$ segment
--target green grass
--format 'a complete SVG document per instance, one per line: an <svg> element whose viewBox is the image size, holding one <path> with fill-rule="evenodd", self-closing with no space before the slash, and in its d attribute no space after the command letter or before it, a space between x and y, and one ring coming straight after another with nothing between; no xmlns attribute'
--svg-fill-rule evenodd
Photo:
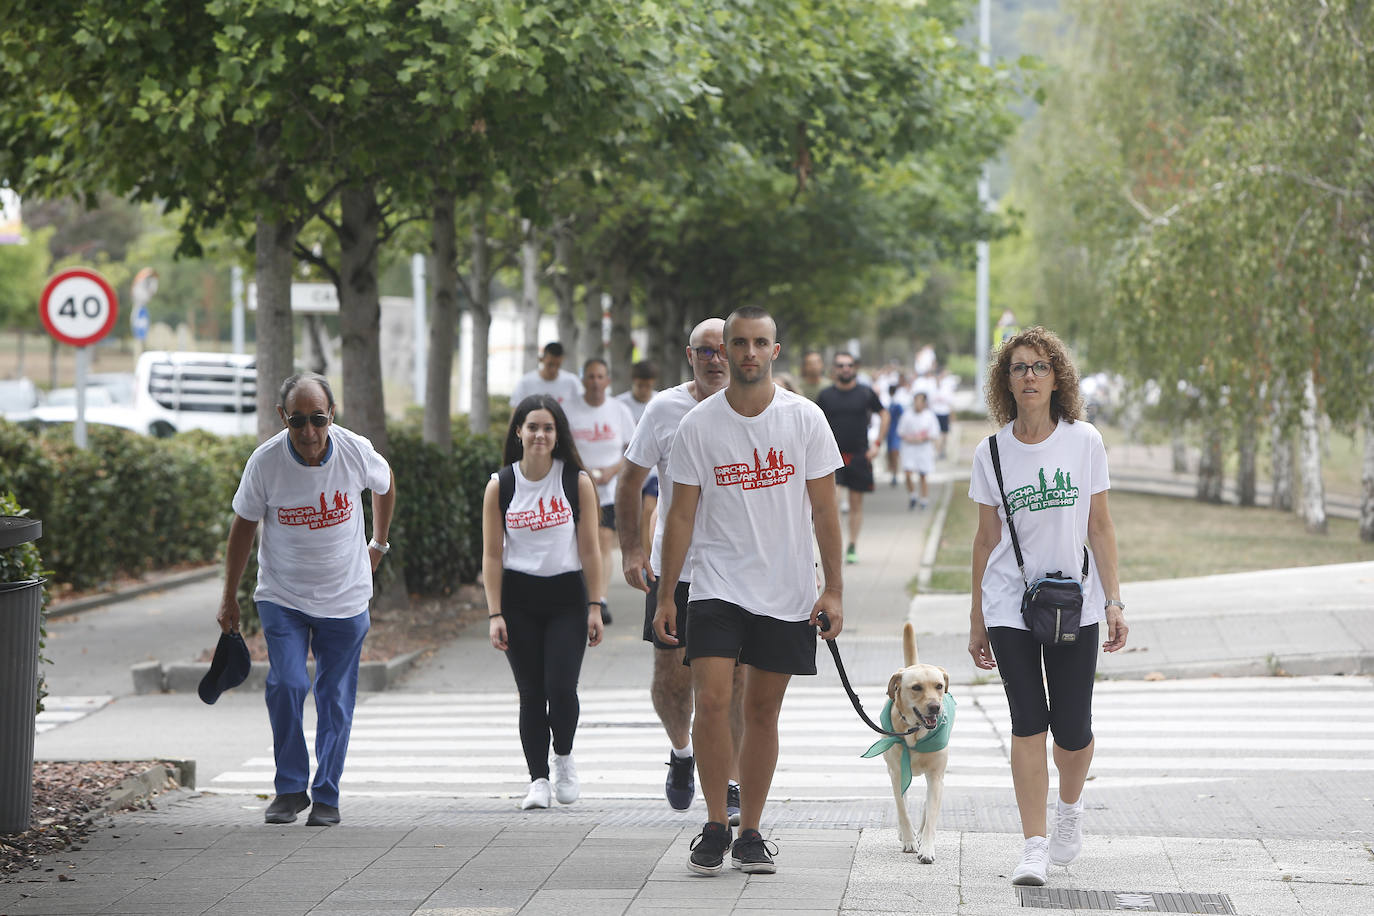
<svg viewBox="0 0 1374 916"><path fill-rule="evenodd" d="M1111 514L1117 530L1121 581L1125 582L1196 576L1263 569L1367 561L1374 561L1374 544L1359 541L1357 523L1352 520L1330 518L1328 535L1310 535L1295 514L1200 503L1194 500L1116 492L1110 496ZM976 529L977 509L972 501L957 492L949 507L929 591L969 591L972 541Z"/></svg>

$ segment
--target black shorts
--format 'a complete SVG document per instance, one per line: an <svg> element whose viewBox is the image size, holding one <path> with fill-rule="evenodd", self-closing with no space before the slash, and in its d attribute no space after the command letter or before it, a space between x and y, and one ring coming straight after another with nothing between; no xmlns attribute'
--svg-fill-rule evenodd
<svg viewBox="0 0 1374 916"><path fill-rule="evenodd" d="M688 603L688 616L692 633L685 659L689 665L693 658L720 657L735 659L739 664L750 665L765 671L793 675L816 675L816 628L807 621L781 621L771 617L752 614L735 604L718 599L705 599Z"/></svg>
<svg viewBox="0 0 1374 916"><path fill-rule="evenodd" d="M1092 697L1097 660L1098 624L1081 627L1077 642L1069 646L1044 647L1028 630L997 626L987 630L1009 705L1013 736L1028 737L1052 731L1056 745L1068 751L1082 750L1093 740L1091 717Z"/></svg>
<svg viewBox="0 0 1374 916"><path fill-rule="evenodd" d="M615 508L614 504L600 505L600 518L599 523L600 527L612 531L616 531L615 516Z"/></svg>
<svg viewBox="0 0 1374 916"><path fill-rule="evenodd" d="M873 470L872 465L865 453L848 453L842 452L841 455L846 464L835 472L836 485L853 491L864 492L873 492L875 488Z"/></svg>
<svg viewBox="0 0 1374 916"><path fill-rule="evenodd" d="M648 476L641 490L642 495L646 497L651 497L657 500L660 494L660 480L658 474Z"/></svg>
<svg viewBox="0 0 1374 916"><path fill-rule="evenodd" d="M950 414L936 414L937 419L941 433L948 433L950 428Z"/></svg>
<svg viewBox="0 0 1374 916"><path fill-rule="evenodd" d="M685 648L687 640L688 602L690 583L683 581L679 581L674 591L674 599L676 607L676 635L679 641L677 645L666 644L659 640L653 628L653 621L657 608L659 579L656 578L649 582L649 591L645 600L645 619L643 631L643 639L654 644L654 648L668 650Z"/></svg>

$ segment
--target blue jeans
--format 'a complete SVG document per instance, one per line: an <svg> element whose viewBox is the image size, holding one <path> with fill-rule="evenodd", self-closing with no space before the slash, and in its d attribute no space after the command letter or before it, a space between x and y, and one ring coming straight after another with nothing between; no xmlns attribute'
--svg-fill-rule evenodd
<svg viewBox="0 0 1374 916"><path fill-rule="evenodd" d="M347 750L355 704L362 643L371 623L368 612L342 619L316 617L266 601L256 602L269 654L270 667L265 694L273 734L276 770L275 790L278 795L305 791L309 783L312 801L338 807L339 783ZM316 667L314 686L316 709L316 773L312 784L303 724L304 701L312 686L307 666L307 650L314 652Z"/></svg>

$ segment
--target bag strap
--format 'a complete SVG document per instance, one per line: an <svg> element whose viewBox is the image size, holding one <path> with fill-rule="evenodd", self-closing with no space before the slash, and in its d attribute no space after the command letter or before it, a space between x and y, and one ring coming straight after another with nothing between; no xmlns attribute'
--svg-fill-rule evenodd
<svg viewBox="0 0 1374 916"><path fill-rule="evenodd" d="M515 487L515 478L513 465L507 465L500 468L498 472L499 498L499 505L503 527L505 527L507 511L513 499Z"/></svg>
<svg viewBox="0 0 1374 916"><path fill-rule="evenodd" d="M580 477L581 469L572 462L565 461L563 471L563 489L568 506L572 512L575 528L580 522L579 502L580 488Z"/></svg>
<svg viewBox="0 0 1374 916"><path fill-rule="evenodd" d="M1012 511L1006 495L1000 460L996 433L988 437L991 457L997 481L1018 566L1024 582L1028 588L1029 584L1024 567L1024 560L1012 518ZM1089 566L1087 546L1083 546L1083 562L1081 580L1085 583L1088 572Z"/></svg>

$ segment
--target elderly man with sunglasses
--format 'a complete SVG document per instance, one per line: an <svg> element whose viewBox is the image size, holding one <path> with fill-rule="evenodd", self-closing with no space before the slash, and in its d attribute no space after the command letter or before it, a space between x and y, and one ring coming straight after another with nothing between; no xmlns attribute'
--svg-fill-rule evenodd
<svg viewBox="0 0 1374 916"><path fill-rule="evenodd" d="M232 504L234 513L226 551L226 577L218 621L224 633L237 631L241 617L236 594L259 523L264 527L258 551L258 581L254 596L270 658L265 697L274 739L276 797L266 809L265 819L268 824L292 823L309 806L308 826L329 826L339 823L339 784L350 735L362 643L370 624L368 604L372 594L372 574L389 548L388 533L395 503L395 480L389 466L367 439L333 424L334 400L327 379L314 373L300 373L282 382L277 407L284 429L259 446L248 459ZM316 771L312 782L303 723L304 702L313 685L305 662L312 650L315 658ZM372 490L373 528L371 541L365 540L361 496L364 489Z"/></svg>

